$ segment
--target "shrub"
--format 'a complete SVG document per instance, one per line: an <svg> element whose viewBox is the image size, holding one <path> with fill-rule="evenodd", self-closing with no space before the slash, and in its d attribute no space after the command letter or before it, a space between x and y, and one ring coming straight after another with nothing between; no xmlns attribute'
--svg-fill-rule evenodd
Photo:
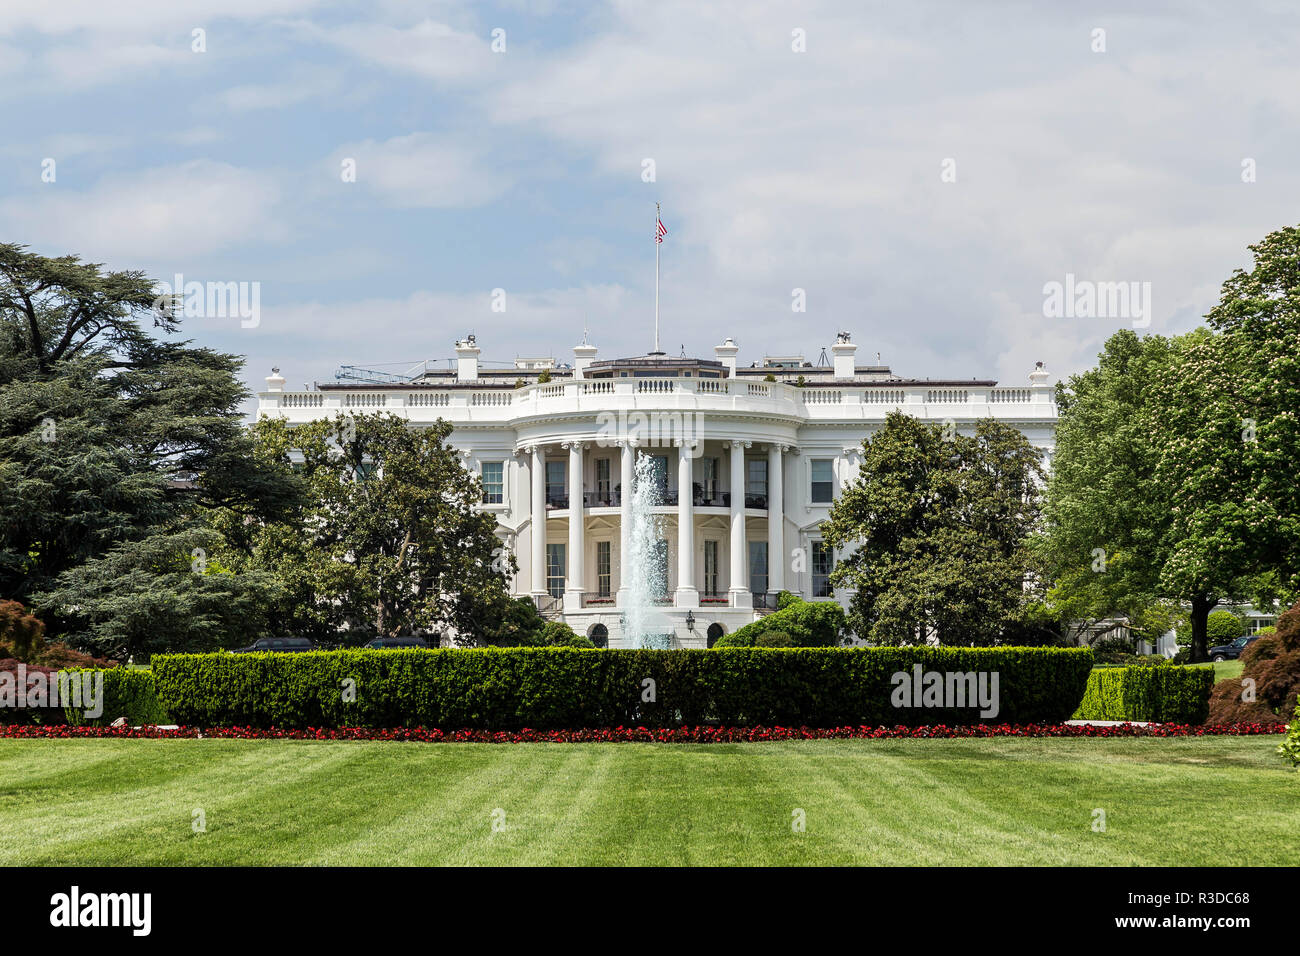
<svg viewBox="0 0 1300 956"><path fill-rule="evenodd" d="M1294 718L1290 725L1286 736L1277 750L1280 755L1290 760L1293 764L1300 765L1300 704L1298 704L1294 712Z"/></svg>
<svg viewBox="0 0 1300 956"><path fill-rule="evenodd" d="M927 671L998 673L998 713L987 720L996 723L1060 722L1073 713L1084 692L1093 658L1086 649L889 647L885 648L796 648L775 653L768 649L698 650L613 650L597 654L562 648L396 650L382 655L354 650L289 654L159 655L153 662L159 702L177 723L200 726L307 727L414 727L503 730L592 727L696 725L711 719L730 725L798 726L963 724L981 722L977 707L894 707L894 674ZM340 690L349 679L355 684L354 699L344 700ZM645 689L654 686L653 700L644 700Z"/></svg>
<svg viewBox="0 0 1300 956"><path fill-rule="evenodd" d="M579 640L579 637L567 623L556 621L547 621L540 631L540 642L542 646L575 646L574 642ZM588 640L586 646L593 646ZM581 644L577 646L585 646Z"/></svg>
<svg viewBox="0 0 1300 956"><path fill-rule="evenodd" d="M793 639L789 634L783 631L765 631L757 636L754 646L758 647L779 648L787 648L795 646Z"/></svg>
<svg viewBox="0 0 1300 956"><path fill-rule="evenodd" d="M845 625L845 615L838 603L828 601L808 602L790 593L784 604L778 599L779 610L741 627L719 639L714 648L757 647L757 638L766 632L777 631L787 633L792 643L788 646L805 647L829 647L838 644Z"/></svg>
<svg viewBox="0 0 1300 956"><path fill-rule="evenodd" d="M1246 631L1246 625L1241 618L1229 611L1219 610L1209 614L1207 620L1207 638L1210 645L1217 645L1229 643L1244 635Z"/></svg>
<svg viewBox="0 0 1300 956"><path fill-rule="evenodd" d="M801 603L803 599L797 595L787 590L783 590L778 593L776 603L778 610L782 610L793 604Z"/></svg>
<svg viewBox="0 0 1300 956"><path fill-rule="evenodd" d="M1213 684L1213 669L1208 667L1183 667L1162 663L1123 667L1098 667L1089 675L1083 698L1073 718L1087 720L1145 721L1200 724L1206 722L1210 691Z"/></svg>
<svg viewBox="0 0 1300 956"><path fill-rule="evenodd" d="M0 708L0 722L106 726L119 717L124 717L131 726L168 723L168 716L158 702L153 675L150 671L116 667L104 670L92 668L68 669L70 674L99 673L103 675L103 711L98 718L87 718L83 709L56 707L19 709L8 707ZM26 674L44 673L47 681L57 681L58 671L49 667L26 665ZM17 661L0 661L0 671L17 672Z"/></svg>
<svg viewBox="0 0 1300 956"><path fill-rule="evenodd" d="M1300 692L1300 602L1279 617L1274 633L1264 635L1247 646L1241 653L1243 668L1240 677L1219 681L1211 695L1210 714L1213 722L1283 720L1295 710Z"/></svg>

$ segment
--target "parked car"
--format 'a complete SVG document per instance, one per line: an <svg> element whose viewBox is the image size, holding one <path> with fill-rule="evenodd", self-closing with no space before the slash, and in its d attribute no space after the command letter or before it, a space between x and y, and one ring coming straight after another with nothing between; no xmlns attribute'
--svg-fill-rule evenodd
<svg viewBox="0 0 1300 956"><path fill-rule="evenodd" d="M301 652L315 650L315 646L309 639L301 637L271 637L257 639L250 646L232 649L230 653L277 652Z"/></svg>
<svg viewBox="0 0 1300 956"><path fill-rule="evenodd" d="M363 645L367 648L374 649L417 648L429 648L429 644L423 637L415 636L396 636L394 637L379 637Z"/></svg>
<svg viewBox="0 0 1300 956"><path fill-rule="evenodd" d="M1208 653L1211 660L1215 662L1237 659L1245 648L1258 639L1260 635L1249 635L1241 637L1226 645L1217 645L1209 648Z"/></svg>

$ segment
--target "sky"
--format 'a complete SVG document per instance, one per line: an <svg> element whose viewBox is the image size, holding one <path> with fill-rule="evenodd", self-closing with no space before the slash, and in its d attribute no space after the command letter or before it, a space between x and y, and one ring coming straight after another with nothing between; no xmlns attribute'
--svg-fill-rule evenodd
<svg viewBox="0 0 1300 956"><path fill-rule="evenodd" d="M907 378L990 378L1021 385L1037 360L1057 379L1091 366L1106 337L1122 327L1171 335L1197 326L1232 270L1249 265L1248 244L1300 218L1300 13L1290 3L977 3L451 2L276 0L66 0L54 5L0 0L0 236L47 255L71 255L167 280L246 284L258 294L257 319L195 314L184 321L186 338L247 357L245 380L255 392L275 365L293 388L332 380L340 364L400 372L424 360L445 366L456 340L473 331L488 363L548 354L566 362L585 332L604 358L645 353L653 344L656 201L668 230L660 265L661 342L668 352L713 357L712 347L732 335L745 365L769 354L817 357L841 329L852 333L861 365L880 360ZM1048 284L1129 282L1150 293L1146 314L1060 314L1045 305Z"/></svg>

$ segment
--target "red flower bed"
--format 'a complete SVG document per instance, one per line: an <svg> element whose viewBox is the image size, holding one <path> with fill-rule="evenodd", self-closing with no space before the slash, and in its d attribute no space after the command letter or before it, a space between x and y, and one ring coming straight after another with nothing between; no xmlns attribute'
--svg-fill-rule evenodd
<svg viewBox="0 0 1300 956"><path fill-rule="evenodd" d="M1219 725L1153 725L1144 727L1128 724L1109 726L1077 725L941 725L917 727L851 726L833 728L787 727L709 727L655 728L635 727L542 731L495 732L479 730L446 731L421 728L374 729L370 728L270 729L232 727L210 728L182 727L171 729L143 728L77 727L62 725L0 725L0 738L74 739L84 738L360 740L423 742L526 743L643 742L666 743L719 743L831 739L857 739L1043 737L1078 738L1240 736L1284 734L1288 725L1280 722Z"/></svg>

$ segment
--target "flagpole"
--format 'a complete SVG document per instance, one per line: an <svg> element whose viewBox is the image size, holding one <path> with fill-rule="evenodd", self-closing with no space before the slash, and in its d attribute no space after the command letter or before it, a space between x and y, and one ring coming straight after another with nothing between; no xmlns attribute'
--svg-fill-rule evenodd
<svg viewBox="0 0 1300 956"><path fill-rule="evenodd" d="M656 202L656 223L653 231L656 255L655 298L654 352L659 353L659 284L660 264L659 259L661 242L658 232L659 224L661 220L660 211L660 204Z"/></svg>

